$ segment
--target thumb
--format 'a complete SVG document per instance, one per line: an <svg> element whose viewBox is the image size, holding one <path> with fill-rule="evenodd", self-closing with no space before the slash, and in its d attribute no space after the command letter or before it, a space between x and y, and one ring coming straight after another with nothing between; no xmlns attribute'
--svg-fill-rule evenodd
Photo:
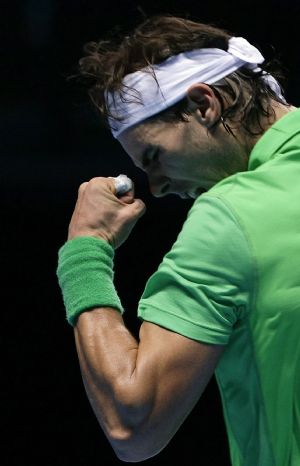
<svg viewBox="0 0 300 466"><path fill-rule="evenodd" d="M120 201L125 202L123 203L129 204L133 203L134 199L134 186L131 190L125 193L121 196L119 197Z"/></svg>
<svg viewBox="0 0 300 466"><path fill-rule="evenodd" d="M128 204L128 208L132 213L132 215L138 219L139 218L143 216L146 211L146 206L142 200L140 199L134 199L132 203L130 204Z"/></svg>

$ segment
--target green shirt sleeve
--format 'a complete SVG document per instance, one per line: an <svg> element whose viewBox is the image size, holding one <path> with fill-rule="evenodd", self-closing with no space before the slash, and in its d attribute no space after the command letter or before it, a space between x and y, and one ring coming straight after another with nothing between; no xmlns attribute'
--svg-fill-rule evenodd
<svg viewBox="0 0 300 466"><path fill-rule="evenodd" d="M215 344L226 344L239 320L245 317L250 310L255 278L255 268L248 242L244 233L235 215L222 199L206 194L198 198L191 209L180 233L170 252L166 254L158 269L147 282L145 290L139 304L138 315L142 320L151 322L195 340Z"/></svg>

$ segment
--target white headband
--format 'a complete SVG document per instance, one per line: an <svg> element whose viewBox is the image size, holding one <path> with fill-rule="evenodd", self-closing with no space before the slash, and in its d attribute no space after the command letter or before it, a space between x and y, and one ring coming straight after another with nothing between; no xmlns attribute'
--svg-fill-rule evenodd
<svg viewBox="0 0 300 466"><path fill-rule="evenodd" d="M206 48L193 50L170 57L160 64L146 67L139 71L126 75L123 81L124 92L123 97L117 92L106 94L107 105L111 113L123 118L121 122L110 117L109 122L113 136L117 138L124 131L134 125L168 108L186 96L189 87L198 82L212 84L227 76L243 66L251 69L255 72L262 71L257 65L264 62L264 58L258 50L242 37L231 37L229 41L228 51L215 48ZM265 73L263 77L284 102L278 82L269 74Z"/></svg>

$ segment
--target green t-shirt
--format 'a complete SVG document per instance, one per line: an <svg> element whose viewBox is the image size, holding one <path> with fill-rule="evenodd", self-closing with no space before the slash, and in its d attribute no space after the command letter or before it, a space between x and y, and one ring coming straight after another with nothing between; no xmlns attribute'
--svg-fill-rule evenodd
<svg viewBox="0 0 300 466"><path fill-rule="evenodd" d="M279 120L258 140L250 155L248 171L238 173L223 180L197 199L191 209L175 244L148 282L139 305L139 318L155 323L192 339L213 344L226 344L226 348L216 370L216 376L221 395L233 466L300 466L300 224L300 110L294 110Z"/></svg>

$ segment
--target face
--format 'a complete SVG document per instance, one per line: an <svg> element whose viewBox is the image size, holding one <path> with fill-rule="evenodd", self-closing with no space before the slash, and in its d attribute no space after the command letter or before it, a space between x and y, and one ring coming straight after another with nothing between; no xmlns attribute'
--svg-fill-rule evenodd
<svg viewBox="0 0 300 466"><path fill-rule="evenodd" d="M172 193L184 198L195 198L221 180L237 172L247 169L247 163L242 148L237 139L227 133L221 124L214 125L214 121L219 121L219 110L212 94L211 99L207 98L204 105L194 105L194 109L188 117L188 121L168 122L153 119L137 125L124 131L119 137L119 141L136 166L145 171L148 177L151 193L158 198Z"/></svg>
<svg viewBox="0 0 300 466"><path fill-rule="evenodd" d="M136 166L142 169L147 174L151 191L154 196L161 197L171 193L176 194L183 198L194 198L214 185L222 179L234 173L242 168L237 166L232 156L236 148L224 138L212 134L205 128L200 125L191 117L188 122L155 122L141 124L124 132L119 138L121 144Z"/></svg>

